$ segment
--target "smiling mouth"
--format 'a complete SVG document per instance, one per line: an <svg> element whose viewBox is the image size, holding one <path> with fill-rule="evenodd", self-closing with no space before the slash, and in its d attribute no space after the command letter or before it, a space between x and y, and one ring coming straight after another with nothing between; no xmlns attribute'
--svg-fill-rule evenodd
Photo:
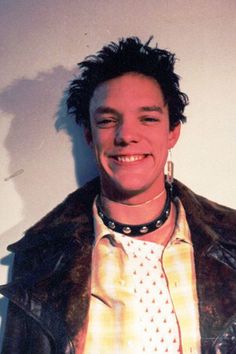
<svg viewBox="0 0 236 354"><path fill-rule="evenodd" d="M146 158L149 154L138 154L136 155L120 155L112 156L112 158L113 158L117 161L121 163L130 163L140 161Z"/></svg>

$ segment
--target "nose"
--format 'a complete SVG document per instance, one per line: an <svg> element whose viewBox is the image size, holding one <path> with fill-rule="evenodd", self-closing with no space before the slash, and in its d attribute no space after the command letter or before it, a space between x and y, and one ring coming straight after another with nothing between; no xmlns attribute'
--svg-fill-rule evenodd
<svg viewBox="0 0 236 354"><path fill-rule="evenodd" d="M141 132L139 131L137 126L131 121L127 120L120 123L116 130L115 139L115 144L118 145L128 145L132 143L138 143L141 137L140 134Z"/></svg>

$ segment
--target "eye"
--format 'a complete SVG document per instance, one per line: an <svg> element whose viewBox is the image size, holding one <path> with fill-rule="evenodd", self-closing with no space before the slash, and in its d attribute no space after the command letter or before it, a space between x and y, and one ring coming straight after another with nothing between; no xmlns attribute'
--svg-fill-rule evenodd
<svg viewBox="0 0 236 354"><path fill-rule="evenodd" d="M114 127L116 125L116 121L118 121L113 117L97 117L96 120L96 125L100 128L107 128Z"/></svg>
<svg viewBox="0 0 236 354"><path fill-rule="evenodd" d="M144 116L146 117L141 117L141 121L144 123L150 124L154 124L161 121L160 120L158 117L150 116Z"/></svg>

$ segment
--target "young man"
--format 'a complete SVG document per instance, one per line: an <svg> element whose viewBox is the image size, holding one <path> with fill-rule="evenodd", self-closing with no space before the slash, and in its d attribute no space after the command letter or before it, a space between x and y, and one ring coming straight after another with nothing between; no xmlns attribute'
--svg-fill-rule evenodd
<svg viewBox="0 0 236 354"><path fill-rule="evenodd" d="M68 106L78 122L83 124L87 141L95 153L100 177L72 194L60 205L27 232L22 240L8 248L16 254L14 278L11 284L1 287L1 293L10 299L3 354L30 353L39 354L66 353L87 354L124 353L236 353L236 212L198 196L177 181L172 180L172 162L168 160L168 172L166 178L164 172L169 150L174 147L179 138L181 123L185 121L183 110L189 99L179 89L179 78L174 72L174 55L166 51L143 44L136 38L128 38L103 48L97 55L86 58L80 65L81 75L72 82L69 91Z"/></svg>

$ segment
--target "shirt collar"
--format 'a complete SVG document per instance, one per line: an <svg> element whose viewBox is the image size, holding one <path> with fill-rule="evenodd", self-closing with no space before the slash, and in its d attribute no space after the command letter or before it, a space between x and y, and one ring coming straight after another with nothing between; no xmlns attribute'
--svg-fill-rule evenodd
<svg viewBox="0 0 236 354"><path fill-rule="evenodd" d="M186 215L183 205L180 199L176 197L175 202L175 204L177 212L177 218L174 232L169 242L171 244L181 242L185 242L191 244L192 244L191 236L189 227L187 222Z"/></svg>
<svg viewBox="0 0 236 354"><path fill-rule="evenodd" d="M95 236L95 247L101 239L105 236L109 235L113 235L113 232L105 225L100 217L99 217L97 208L96 203L96 201L98 197L98 195L97 195L94 200L93 205L93 217Z"/></svg>

